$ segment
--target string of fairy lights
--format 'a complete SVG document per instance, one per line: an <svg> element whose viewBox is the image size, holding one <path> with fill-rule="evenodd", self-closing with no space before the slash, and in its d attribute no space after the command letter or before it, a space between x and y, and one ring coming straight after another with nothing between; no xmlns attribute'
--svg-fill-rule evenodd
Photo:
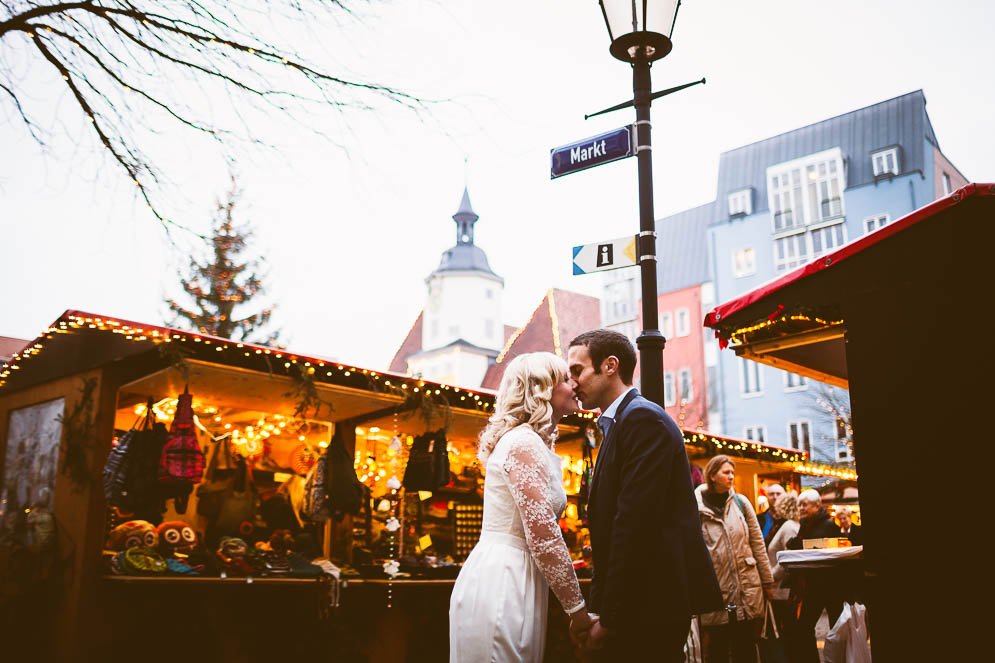
<svg viewBox="0 0 995 663"><path fill-rule="evenodd" d="M264 361L267 371L278 371L281 366L288 375L298 367L318 381L349 386L359 386L403 396L414 394L444 398L450 406L481 412L493 411L495 397L492 393L427 381L419 378L384 373L347 364L302 356L275 349L148 325L140 325L114 319L71 312L66 314L0 368L0 390L9 383L10 376L39 355L56 335L75 333L79 330L93 330L117 334L132 342L157 345L174 343L183 344L201 354L220 353L228 363L245 363L246 358ZM797 472L855 480L857 472L809 461L805 452L768 446L759 443L718 437L699 431L684 430L685 444L775 463L791 463ZM274 414L272 420L241 427L221 423L218 412L205 412L212 415L215 423L231 427L233 439L248 447L274 433L267 425L283 429L291 419L284 420L284 427ZM378 467L380 460L356 456L355 464L362 480L372 487L389 479L386 470ZM564 485L568 492L578 492L583 466L583 460L562 456L564 463ZM828 325L841 324L803 315L782 316L738 331L734 334L746 333L787 320L801 320ZM582 412L572 416L584 422L596 418L593 412ZM451 460L458 460L462 452L450 445ZM401 460L400 452L395 450L396 459ZM165 404L175 409L175 401Z"/></svg>
<svg viewBox="0 0 995 663"><path fill-rule="evenodd" d="M733 344L743 344L747 342L747 337L754 335L761 331L777 326L792 322L799 322L812 323L818 325L812 329L832 327L842 325L845 320L829 320L813 315L797 313L793 314L776 315L762 321L739 328L725 335Z"/></svg>

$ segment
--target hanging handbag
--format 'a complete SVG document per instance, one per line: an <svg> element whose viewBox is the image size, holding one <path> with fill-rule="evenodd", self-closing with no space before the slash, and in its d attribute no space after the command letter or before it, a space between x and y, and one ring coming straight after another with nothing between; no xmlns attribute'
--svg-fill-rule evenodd
<svg viewBox="0 0 995 663"><path fill-rule="evenodd" d="M152 430L152 410L153 402L150 397L147 404L145 416L119 438L116 445L111 448L103 470L103 483L105 499L108 506L114 506L130 510L132 497L129 492L129 474L134 471L133 465L138 451L138 440L141 432Z"/></svg>
<svg viewBox="0 0 995 663"><path fill-rule="evenodd" d="M324 455L320 456L317 461L312 467L305 481L303 507L303 516L312 522L321 522L329 519L331 515L328 502L327 480L328 476L328 463L331 447Z"/></svg>
<svg viewBox="0 0 995 663"><path fill-rule="evenodd" d="M434 481L435 486L433 490L448 485L452 482L450 474L450 466L448 452L448 443L444 429L441 429L434 434L433 439L434 447L430 448L433 454L433 459Z"/></svg>
<svg viewBox="0 0 995 663"><path fill-rule="evenodd" d="M186 511L187 501L193 485L201 481L204 470L204 456L197 438L193 418L192 397L186 387L184 393L178 396L175 414L166 443L163 447L158 464L158 479L163 489L163 497L174 497L174 505L178 514Z"/></svg>
<svg viewBox="0 0 995 663"><path fill-rule="evenodd" d="M208 528L208 538L212 541L225 535L234 536L245 539L251 535L255 529L259 504L259 498L252 479L250 470L244 458L239 458L233 481L229 488L223 495L219 511L214 521Z"/></svg>
<svg viewBox="0 0 995 663"><path fill-rule="evenodd" d="M761 663L789 663L783 641L777 627L775 615L772 602L764 598L764 617L758 645Z"/></svg>
<svg viewBox="0 0 995 663"><path fill-rule="evenodd" d="M175 416L170 429L169 437L163 448L158 467L158 477L160 481L168 483L196 483L201 480L204 470L204 456L195 432L192 407L192 396L186 388L184 393L178 396Z"/></svg>
<svg viewBox="0 0 995 663"><path fill-rule="evenodd" d="M328 508L333 515L340 516L346 514L356 515L360 512L366 496L366 487L361 483L356 475L354 461L346 447L343 437L345 433L337 428L336 433L331 442L327 454L326 493L328 497Z"/></svg>
<svg viewBox="0 0 995 663"><path fill-rule="evenodd" d="M216 442L211 452L209 461L201 483L197 487L196 492L198 500L197 505L197 513L212 521L216 518L220 510L223 499L230 489L234 481L234 477L231 472L226 472L226 476L222 477L219 474L221 465L228 466L231 462L231 455L229 442L227 437Z"/></svg>
<svg viewBox="0 0 995 663"><path fill-rule="evenodd" d="M402 484L408 491L433 491L436 487L435 482L433 434L429 433L415 437L409 453Z"/></svg>

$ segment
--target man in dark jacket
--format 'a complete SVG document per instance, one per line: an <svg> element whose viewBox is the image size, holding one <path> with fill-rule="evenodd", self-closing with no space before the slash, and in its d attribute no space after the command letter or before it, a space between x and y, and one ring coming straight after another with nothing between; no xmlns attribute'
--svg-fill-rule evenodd
<svg viewBox="0 0 995 663"><path fill-rule="evenodd" d="M683 646L689 631L691 615L724 608L710 557L703 540L682 433L663 408L640 395L631 385L636 362L635 351L626 336L604 329L583 333L570 343L568 362L572 386L585 408L602 410L598 424L604 433L592 481L588 512L594 567L588 607L601 618L591 630L587 644L606 661L684 661Z"/></svg>
<svg viewBox="0 0 995 663"><path fill-rule="evenodd" d="M799 585L801 606L797 623L797 630L788 646L792 649L791 661L819 663L820 659L814 635L814 629L824 609L828 614L831 628L842 613L843 601L843 583L839 573L833 569L807 569ZM840 536L840 530L821 503L821 495L811 488L801 492L798 499L800 519L799 534L787 542L788 549L802 549L804 539L835 538Z"/></svg>
<svg viewBox="0 0 995 663"><path fill-rule="evenodd" d="M852 523L851 512L849 508L845 506L841 506L835 511L840 524L840 536L848 538L853 545L863 545L863 540L861 527Z"/></svg>

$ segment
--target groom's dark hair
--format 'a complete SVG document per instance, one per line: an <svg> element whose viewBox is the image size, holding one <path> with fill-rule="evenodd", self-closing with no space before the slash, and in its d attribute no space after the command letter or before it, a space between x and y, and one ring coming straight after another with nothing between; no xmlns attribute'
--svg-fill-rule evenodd
<svg viewBox="0 0 995 663"><path fill-rule="evenodd" d="M586 346L596 373L600 373L601 364L608 356L615 356L619 363L619 375L623 383L628 386L632 384L634 371L636 364L636 355L634 347L627 337L620 333L606 329L598 329L585 332L572 339L568 347L581 346Z"/></svg>

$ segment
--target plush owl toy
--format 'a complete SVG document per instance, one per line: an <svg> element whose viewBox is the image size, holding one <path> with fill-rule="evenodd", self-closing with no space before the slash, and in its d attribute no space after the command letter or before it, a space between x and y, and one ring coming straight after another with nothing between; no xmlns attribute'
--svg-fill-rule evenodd
<svg viewBox="0 0 995 663"><path fill-rule="evenodd" d="M106 545L107 550L122 551L132 547L141 546L153 548L157 546L159 539L155 526L144 520L131 520L117 526L110 532Z"/></svg>

